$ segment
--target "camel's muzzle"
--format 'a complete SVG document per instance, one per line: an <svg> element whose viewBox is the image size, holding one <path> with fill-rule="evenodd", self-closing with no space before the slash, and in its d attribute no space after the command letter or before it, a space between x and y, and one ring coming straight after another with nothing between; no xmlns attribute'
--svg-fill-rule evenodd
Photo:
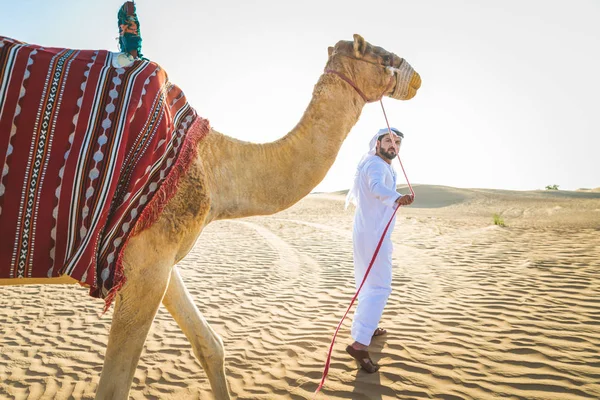
<svg viewBox="0 0 600 400"><path fill-rule="evenodd" d="M421 79L418 73L414 71L410 64L403 59L399 68L387 67L388 71L395 76L396 83L392 92L388 95L394 99L403 100L408 100L414 97L421 84Z"/></svg>

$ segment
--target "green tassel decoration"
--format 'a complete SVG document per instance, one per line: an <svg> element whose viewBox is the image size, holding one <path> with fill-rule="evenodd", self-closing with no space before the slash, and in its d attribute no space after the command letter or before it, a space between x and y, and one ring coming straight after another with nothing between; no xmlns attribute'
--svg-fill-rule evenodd
<svg viewBox="0 0 600 400"><path fill-rule="evenodd" d="M142 41L139 21L137 15L134 1L126 1L119 10L118 14L119 38L119 48L121 52L127 53L136 58L143 58L141 51Z"/></svg>

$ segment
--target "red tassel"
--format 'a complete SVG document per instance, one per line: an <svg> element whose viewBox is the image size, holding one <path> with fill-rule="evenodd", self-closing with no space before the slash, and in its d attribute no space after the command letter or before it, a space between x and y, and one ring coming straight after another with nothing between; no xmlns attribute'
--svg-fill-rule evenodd
<svg viewBox="0 0 600 400"><path fill-rule="evenodd" d="M125 3L126 8L126 12L128 16L133 16L134 14L134 3L133 1L129 1Z"/></svg>

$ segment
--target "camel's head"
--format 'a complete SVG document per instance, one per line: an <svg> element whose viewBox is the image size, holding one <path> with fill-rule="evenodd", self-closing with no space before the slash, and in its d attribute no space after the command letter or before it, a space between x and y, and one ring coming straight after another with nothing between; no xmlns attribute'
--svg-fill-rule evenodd
<svg viewBox="0 0 600 400"><path fill-rule="evenodd" d="M355 34L354 41L340 41L333 47L329 47L329 59L327 64L326 71L335 73L348 79L350 84L354 85L358 92L368 101L378 100L385 95L396 99L407 100L414 97L421 84L421 79L418 73L414 71L408 62L394 54L380 47L371 45L359 35Z"/></svg>

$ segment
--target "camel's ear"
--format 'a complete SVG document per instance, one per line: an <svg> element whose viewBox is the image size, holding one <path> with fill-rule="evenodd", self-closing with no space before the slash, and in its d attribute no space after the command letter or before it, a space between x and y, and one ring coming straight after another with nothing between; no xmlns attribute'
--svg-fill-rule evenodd
<svg viewBox="0 0 600 400"><path fill-rule="evenodd" d="M328 49L328 55L330 58L332 54L334 50L334 48L330 46L329 46Z"/></svg>
<svg viewBox="0 0 600 400"><path fill-rule="evenodd" d="M355 57L360 58L365 54L367 46L367 42L365 41L363 37L357 34L353 34L354 41L353 48Z"/></svg>

